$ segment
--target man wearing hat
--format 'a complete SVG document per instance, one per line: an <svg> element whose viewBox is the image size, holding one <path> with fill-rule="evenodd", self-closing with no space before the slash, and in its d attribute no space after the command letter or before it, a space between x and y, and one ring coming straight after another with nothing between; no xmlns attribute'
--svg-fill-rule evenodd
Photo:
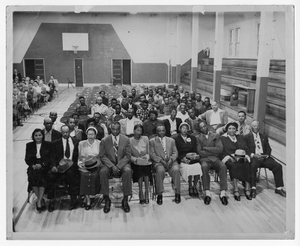
<svg viewBox="0 0 300 246"><path fill-rule="evenodd" d="M62 138L59 139L53 142L53 153L55 153L50 169L48 173L48 184L49 188L48 193L48 197L50 200L48 211L51 212L54 210L55 202L55 198L54 194L57 183L63 181L68 185L68 192L71 197L71 203L69 207L69 210L76 208L77 202L77 198L79 191L79 183L77 163L78 159L78 141L70 137L70 131L68 126L64 124L61 129Z"/></svg>
<svg viewBox="0 0 300 246"><path fill-rule="evenodd" d="M219 154L223 152L223 145L217 133L213 133L209 131L205 121L204 121L199 124L200 133L197 137L197 147L198 153L201 157L200 162L203 174L202 179L203 185L203 189L205 193L204 204L209 205L211 201L210 184L210 178L209 171L212 167L219 175L220 179L220 187L221 193L219 197L223 205L227 205L228 201L226 196L227 184L227 168L225 164L218 158Z"/></svg>
<svg viewBox="0 0 300 246"><path fill-rule="evenodd" d="M130 156L131 151L129 138L124 135L120 134L120 129L121 127L119 122L112 122L111 127L111 134L103 139L100 144L100 158L103 164L100 171L100 175L101 193L103 194L105 202L104 213L108 213L110 210L111 202L109 198L109 177L121 177L123 186L123 193L122 208L126 213L130 212L130 208L128 202L128 196L132 194L132 172L130 162L131 154Z"/></svg>

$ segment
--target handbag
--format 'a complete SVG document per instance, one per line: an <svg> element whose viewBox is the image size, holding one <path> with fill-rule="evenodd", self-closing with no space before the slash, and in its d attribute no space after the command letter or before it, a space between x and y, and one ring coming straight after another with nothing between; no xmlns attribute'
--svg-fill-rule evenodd
<svg viewBox="0 0 300 246"><path fill-rule="evenodd" d="M186 157L189 161L189 163L187 164L191 165L197 163L199 163L199 159L200 157L197 153L191 152L193 153L188 153L187 152Z"/></svg>

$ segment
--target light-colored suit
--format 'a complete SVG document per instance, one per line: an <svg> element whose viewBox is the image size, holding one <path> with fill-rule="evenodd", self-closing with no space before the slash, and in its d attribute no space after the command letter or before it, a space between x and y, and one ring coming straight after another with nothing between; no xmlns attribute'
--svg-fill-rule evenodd
<svg viewBox="0 0 300 246"><path fill-rule="evenodd" d="M102 166L100 172L101 193L104 195L109 195L109 177L113 176L112 167L115 166L120 169L121 178L122 178L124 196L132 195L132 181L131 183L132 172L130 164L130 155L131 151L129 138L121 134L119 136L118 150L117 155L117 160L116 158L113 146L112 134L108 136L101 140L100 147L100 151L99 155L103 165Z"/></svg>
<svg viewBox="0 0 300 246"><path fill-rule="evenodd" d="M169 171L168 172L172 178L173 182L175 186L175 192L176 194L180 194L180 175L179 166L176 160L178 156L178 152L175 144L175 140L169 137L165 137L166 139L166 152L167 156L171 161L172 159L172 166L169 168L164 166L161 162L161 160L165 161L166 159L164 150L160 140L158 136L155 137L151 139L150 140L150 157L152 161L154 169L156 170L156 187L158 195L162 194L164 190L163 183L163 182L165 175L165 171Z"/></svg>

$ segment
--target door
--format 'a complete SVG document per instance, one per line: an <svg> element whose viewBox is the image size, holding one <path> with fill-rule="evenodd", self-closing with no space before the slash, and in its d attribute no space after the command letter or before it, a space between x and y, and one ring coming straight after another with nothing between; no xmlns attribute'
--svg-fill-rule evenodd
<svg viewBox="0 0 300 246"><path fill-rule="evenodd" d="M38 75L39 77L45 81L44 68L44 60L42 59L24 59L24 61L25 73L26 77L30 77L30 79L36 79Z"/></svg>
<svg viewBox="0 0 300 246"><path fill-rule="evenodd" d="M82 59L75 59L75 81L76 87L83 87L83 74L82 63Z"/></svg>
<svg viewBox="0 0 300 246"><path fill-rule="evenodd" d="M123 60L123 84L130 85L131 83L131 60Z"/></svg>

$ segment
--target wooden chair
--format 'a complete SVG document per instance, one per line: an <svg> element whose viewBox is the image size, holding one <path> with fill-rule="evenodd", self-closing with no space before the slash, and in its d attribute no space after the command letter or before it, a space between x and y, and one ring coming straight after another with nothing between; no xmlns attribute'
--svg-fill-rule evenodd
<svg viewBox="0 0 300 246"><path fill-rule="evenodd" d="M70 83L72 87L75 88L74 86L74 82L72 80L71 82L69 78L67 78L68 82L68 89L69 87Z"/></svg>
<svg viewBox="0 0 300 246"><path fill-rule="evenodd" d="M267 188L269 188L269 185L267 172L266 168L262 167L261 166L258 170L257 177L257 182L261 181L260 180L260 177L261 169L264 168L265 174L265 179L267 184Z"/></svg>

